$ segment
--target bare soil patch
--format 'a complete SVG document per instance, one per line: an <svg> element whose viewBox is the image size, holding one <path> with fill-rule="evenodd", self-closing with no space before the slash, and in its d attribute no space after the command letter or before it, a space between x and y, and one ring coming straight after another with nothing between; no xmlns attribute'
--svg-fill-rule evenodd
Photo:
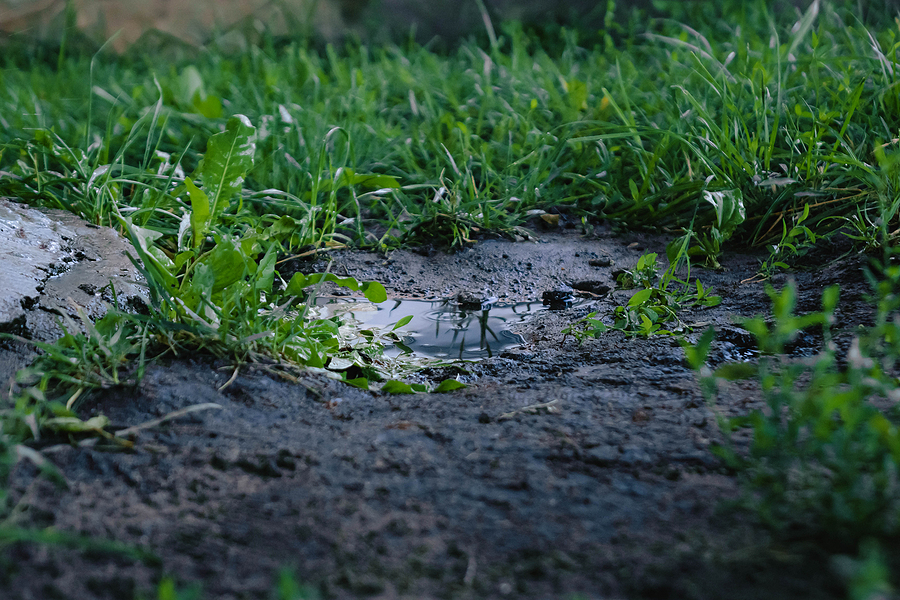
<svg viewBox="0 0 900 600"><path fill-rule="evenodd" d="M233 366L196 357L180 357L154 365L137 387L112 390L90 397L84 411L109 415L116 427L132 426L198 403L215 402L223 409L197 412L140 433L133 452L114 452L102 445L52 445L43 451L67 478L67 488L38 477L33 467L22 461L13 475L13 493L21 509L13 518L24 527L48 527L147 548L159 561L137 561L115 554L18 542L0 550L0 582L6 598L127 598L150 591L161 575L202 583L206 598L268 598L279 568L288 567L327 598L837 598L844 592L817 546L775 540L748 515L727 507L739 494L735 479L709 451L720 434L677 342L666 337L633 340L615 332L580 344L560 332L589 308L545 313L519 329L525 345L463 368L468 388L448 394L382 395L349 387L316 375L302 375L299 385L252 365L243 367L232 384L219 390L232 375ZM457 254L398 251L387 256L346 251L335 254L332 272L381 281L395 297L440 298L466 291L512 301L536 300L544 289L580 281L611 281L614 269L632 266L643 250L664 253L664 239L645 236L584 238L572 232L544 235L542 243L485 241ZM742 341L732 317L765 313L769 306L763 283L751 279L759 263L755 256L731 255L721 272L694 270L725 299L719 307L684 314L687 323L712 323L723 335L715 350L724 361ZM815 310L824 284L842 284L839 328L867 320L860 259L852 259L795 274L803 310ZM745 413L760 402L752 385L735 385L719 407L727 413ZM624 291L597 298L594 310L606 311L628 298ZM292 267L314 271L323 265L296 263Z"/></svg>

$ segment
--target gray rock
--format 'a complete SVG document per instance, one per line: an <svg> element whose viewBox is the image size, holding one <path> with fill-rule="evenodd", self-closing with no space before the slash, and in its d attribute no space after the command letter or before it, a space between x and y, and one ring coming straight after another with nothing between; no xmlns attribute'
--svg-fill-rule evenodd
<svg viewBox="0 0 900 600"><path fill-rule="evenodd" d="M75 260L67 243L75 238L75 232L40 212L6 200L0 200L0 283L0 325L7 329L24 326L26 310L34 306L38 301L45 282L56 273L65 270L65 261Z"/></svg>
<svg viewBox="0 0 900 600"><path fill-rule="evenodd" d="M62 332L56 321L62 313L77 317L77 307L81 307L91 319L101 318L116 299L122 309L141 310L146 304L146 290L139 282L140 277L125 252L135 253L129 242L112 229L94 226L67 212L54 210L42 211L4 199L0 203L0 330L11 331L29 338L47 341L57 338Z"/></svg>

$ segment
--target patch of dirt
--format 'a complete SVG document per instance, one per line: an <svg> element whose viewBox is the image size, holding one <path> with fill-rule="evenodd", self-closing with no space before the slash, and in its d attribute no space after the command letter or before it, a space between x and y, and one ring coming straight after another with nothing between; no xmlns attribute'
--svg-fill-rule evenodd
<svg viewBox="0 0 900 600"><path fill-rule="evenodd" d="M47 446L43 452L66 476L66 489L38 477L33 466L21 461L14 472L12 494L20 506L12 521L25 526L46 527L139 546L157 554L159 562L142 562L114 554L17 542L0 550L0 582L6 598L127 598L149 591L161 575L202 583L207 599L268 598L279 569L289 567L328 598L822 598L839 598L844 592L821 550L774 541L748 515L726 508L739 492L734 478L709 451L719 437L714 413L705 404L678 343L668 338L629 339L615 332L580 344L560 332L587 308L545 313L520 329L524 345L467 367L468 388L447 394L389 396L352 388L310 373L295 384L258 367L244 366L229 386L233 366L186 357L153 366L137 388L108 391L88 399L83 412L109 415L116 427L133 426L198 403L217 403L222 409L198 411L140 433L133 452L114 452L100 444ZM345 251L335 254L331 272L382 281L395 296L437 298L472 292L511 301L537 300L542 291L582 280L612 283L611 272L632 266L643 251L664 252L665 239L644 236L584 238L564 233L544 235L544 243L486 241L455 255L398 251L387 256ZM725 298L719 307L685 313L686 323L711 323L725 334L714 350L724 357L746 343L731 318L769 310L764 284L751 280L759 261L753 256L733 255L722 272L693 271ZM814 310L824 285L839 281L843 298L838 326L849 327L867 318L860 260L846 261L796 275L803 310ZM743 414L760 403L753 385L732 385L719 410ZM627 291L596 298L595 310L606 311L627 299ZM315 262L291 264L293 269L322 270Z"/></svg>

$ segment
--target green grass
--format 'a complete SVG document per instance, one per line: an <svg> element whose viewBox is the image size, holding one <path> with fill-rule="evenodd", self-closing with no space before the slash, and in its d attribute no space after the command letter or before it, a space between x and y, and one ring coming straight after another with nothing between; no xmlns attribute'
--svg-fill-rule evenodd
<svg viewBox="0 0 900 600"><path fill-rule="evenodd" d="M25 179L3 181L2 192L77 210L93 221L112 223L112 203L136 209L152 221L142 183L160 188L176 163L188 174L196 168L209 138L234 114L245 114L258 131L257 160L244 185L245 207L252 216L314 213L317 233L298 242L322 243L326 237L378 246L437 236L457 245L479 230L506 231L524 221L529 210L556 208L633 227L688 227L708 233L716 218L713 207L702 201L704 192L740 194L748 219L735 233L743 243L777 243L782 229L810 206L812 226L819 232L832 230L847 218L873 224L872 208L893 198L897 176L894 146L900 102L893 60L900 37L893 23L880 30L864 26L851 14L827 4L803 14L770 14L761 3L741 6L721 20L684 26L662 21L624 43L582 47L577 32L564 30L551 42L531 36L515 24L502 25L496 44L485 49L469 42L444 56L418 46L326 48L318 53L302 42L256 47L239 56L205 52L196 62L163 64L101 52L91 60L72 58L55 71L47 66L2 69L3 168ZM84 185L98 167L109 164L139 180L115 199L99 197ZM48 156L44 132L48 132L69 156ZM553 56L541 47L557 47Z"/></svg>
<svg viewBox="0 0 900 600"><path fill-rule="evenodd" d="M204 350L234 364L260 359L333 372L356 386L385 379L384 392L422 391L398 381L379 353L393 332L349 331L337 319L315 319L309 308L317 286L326 279L380 300L385 292L378 283L304 273L284 281L277 267L282 256L349 245L384 250L406 244L435 244L455 249L486 235L521 236L530 217L546 210L579 217L585 229L604 219L618 228L650 228L670 233L669 265L658 283L648 257L630 273L636 298L614 315L615 327L637 335L679 329L678 306L717 301L695 280L676 278L676 267L701 262L716 268L722 251L735 245L762 248L761 274L784 269L824 237L846 234L860 251L890 248L900 235L900 84L900 29L887 12L859 18L852 3L813 3L803 11L767 3L659 3L671 20L616 19L610 11L602 33L561 29L536 32L514 23L498 24L486 44L467 40L442 53L419 45L318 47L306 40L273 40L235 55L210 49L191 61L142 58L139 48L121 58L102 49L92 56L59 54L50 61L8 51L0 59L0 194L77 213L94 223L116 227L131 238L151 295L150 315L130 315L115 311L98 323L69 323L68 333L23 374L15 405L3 410L2 465L15 460L15 447L42 433L103 434L102 420L79 421L76 405L87 391L138 380L147 361L160 354ZM864 404L871 380L836 379L827 356L811 373L838 398L843 385L859 393L848 404L870 426L836 430L878 454L887 472L896 464L895 437ZM896 356L886 311L880 328L868 333L862 351ZM806 405L793 385L804 375L787 371L775 407ZM864 506L847 520L829 513L836 529L851 529L874 513ZM827 440L804 455L815 468L835 451ZM591 316L576 334L601 336L607 326ZM756 416L759 436L779 425ZM891 287L898 277L888 267L878 276ZM757 323L754 333L761 340L776 339ZM762 514L780 504L770 499L756 506ZM829 503L857 484L844 481ZM851 469L861 457L838 453ZM775 315L794 328L788 309Z"/></svg>

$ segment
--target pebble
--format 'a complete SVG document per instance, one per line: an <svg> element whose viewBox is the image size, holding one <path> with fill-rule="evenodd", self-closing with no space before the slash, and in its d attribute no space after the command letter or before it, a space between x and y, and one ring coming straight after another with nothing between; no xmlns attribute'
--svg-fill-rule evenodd
<svg viewBox="0 0 900 600"><path fill-rule="evenodd" d="M574 288L561 284L554 288L543 292L542 297L543 304L552 308L565 308L571 305L574 300Z"/></svg>

